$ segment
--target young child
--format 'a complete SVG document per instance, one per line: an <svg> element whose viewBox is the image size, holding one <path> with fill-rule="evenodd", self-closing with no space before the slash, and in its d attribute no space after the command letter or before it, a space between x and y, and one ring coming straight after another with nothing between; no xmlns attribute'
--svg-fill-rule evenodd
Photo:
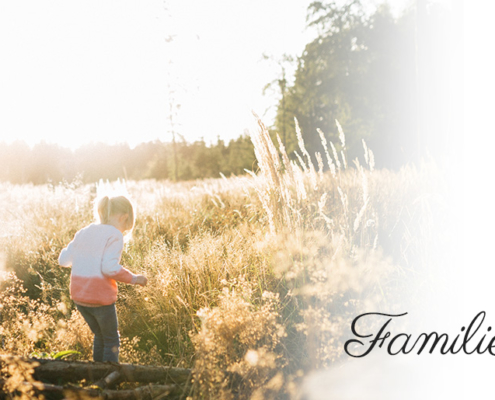
<svg viewBox="0 0 495 400"><path fill-rule="evenodd" d="M70 288L71 298L89 326L94 335L93 350L93 361L107 361L118 362L120 342L115 304L117 297L117 281L132 284L147 285L147 278L143 275L135 275L121 265L120 260L123 249L123 232L131 231L134 225L134 213L132 203L124 196L110 197L106 196L96 203L99 223L93 223L77 232L74 238L59 256L59 264L64 267L72 267Z"/></svg>

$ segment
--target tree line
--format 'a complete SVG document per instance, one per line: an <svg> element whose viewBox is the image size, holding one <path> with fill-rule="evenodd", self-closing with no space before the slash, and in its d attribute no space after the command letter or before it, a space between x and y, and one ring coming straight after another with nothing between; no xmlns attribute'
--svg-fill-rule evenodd
<svg viewBox="0 0 495 400"><path fill-rule="evenodd" d="M0 143L0 180L18 184L28 183L39 184L50 182L72 181L76 178L87 183L94 182L100 179L116 180L117 178L134 179L159 179L182 180L201 179L220 176L220 172L227 176L245 174L244 169L252 170L256 168L253 144L248 136L244 135L226 144L219 138L216 143L208 146L203 139L192 143L180 141L175 144L176 158L174 156L174 144L157 141L142 143L131 149L126 143L113 145L101 143L90 143L74 150L54 144L43 142L37 144L31 148L24 142Z"/></svg>

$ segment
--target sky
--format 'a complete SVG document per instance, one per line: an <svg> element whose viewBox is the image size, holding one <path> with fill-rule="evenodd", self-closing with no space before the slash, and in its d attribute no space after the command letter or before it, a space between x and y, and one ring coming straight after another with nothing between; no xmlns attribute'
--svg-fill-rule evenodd
<svg viewBox="0 0 495 400"><path fill-rule="evenodd" d="M273 124L278 94L273 90L263 95L263 86L279 77L280 67L277 62L283 54L300 55L306 43L314 38L315 32L305 29L308 0L213 0L209 1L147 0L0 0L0 141L24 140L30 145L43 141L74 148L88 142L129 143L132 147L139 143L154 140L171 141L173 130L190 142L203 138L208 143L237 138L253 125L252 110L260 115L267 125ZM407 0L393 0L394 7ZM263 60L263 54L270 56L273 60Z"/></svg>

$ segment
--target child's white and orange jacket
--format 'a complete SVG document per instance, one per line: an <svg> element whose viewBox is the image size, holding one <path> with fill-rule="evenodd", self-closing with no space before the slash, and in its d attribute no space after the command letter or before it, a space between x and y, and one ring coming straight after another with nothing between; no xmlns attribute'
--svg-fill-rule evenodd
<svg viewBox="0 0 495 400"><path fill-rule="evenodd" d="M123 235L118 229L111 225L103 224L92 224L77 232L73 240L61 252L58 260L60 265L64 267L72 267L70 289L71 298L77 304L89 306L109 305L114 303L117 298L117 281L134 284L137 276L119 264L123 248Z"/></svg>

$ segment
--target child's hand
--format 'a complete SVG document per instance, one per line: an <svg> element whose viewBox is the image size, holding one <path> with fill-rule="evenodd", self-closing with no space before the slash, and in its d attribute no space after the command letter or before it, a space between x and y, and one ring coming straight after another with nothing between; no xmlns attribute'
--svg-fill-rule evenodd
<svg viewBox="0 0 495 400"><path fill-rule="evenodd" d="M145 286L146 285L148 280L147 279L144 275L138 275L136 278L136 279L135 283L141 286Z"/></svg>

